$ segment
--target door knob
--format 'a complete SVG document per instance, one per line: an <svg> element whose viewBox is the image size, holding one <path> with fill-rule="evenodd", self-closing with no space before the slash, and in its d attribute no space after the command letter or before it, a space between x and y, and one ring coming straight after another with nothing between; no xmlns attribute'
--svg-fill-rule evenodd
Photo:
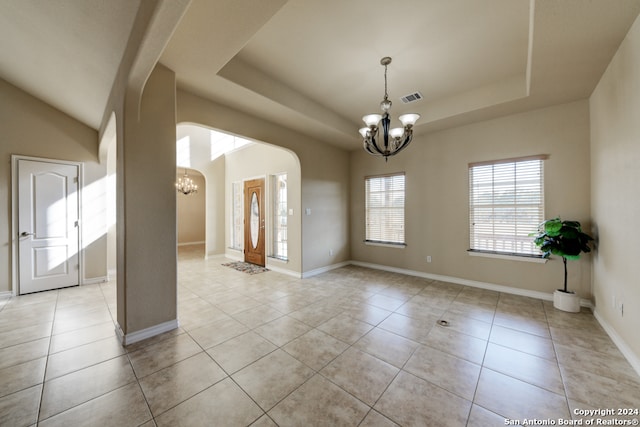
<svg viewBox="0 0 640 427"><path fill-rule="evenodd" d="M34 235L34 233L31 233L29 232L24 231L20 233L20 236L22 237L31 236L29 235Z"/></svg>

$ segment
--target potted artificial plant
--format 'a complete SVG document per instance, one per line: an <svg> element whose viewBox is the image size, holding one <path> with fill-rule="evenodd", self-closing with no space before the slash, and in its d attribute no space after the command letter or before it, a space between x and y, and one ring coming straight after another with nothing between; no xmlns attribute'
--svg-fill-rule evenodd
<svg viewBox="0 0 640 427"><path fill-rule="evenodd" d="M564 288L554 291L554 307L561 310L571 312L576 312L580 311L580 300L578 295L574 292L567 291L567 260L573 260L578 259L581 253L587 253L591 251L588 243L594 239L582 231L580 223L576 221L562 221L559 217L547 220L540 224L538 228L538 233L530 234L535 237L534 241L536 245L540 247L544 258L548 258L552 254L562 257L564 265Z"/></svg>

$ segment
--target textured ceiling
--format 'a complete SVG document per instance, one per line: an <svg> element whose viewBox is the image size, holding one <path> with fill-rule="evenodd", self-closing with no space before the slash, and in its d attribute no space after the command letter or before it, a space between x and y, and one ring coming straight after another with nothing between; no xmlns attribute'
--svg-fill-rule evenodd
<svg viewBox="0 0 640 427"><path fill-rule="evenodd" d="M0 0L0 77L72 116L78 120L96 129L100 126L107 100L126 46L140 0Z"/></svg>
<svg viewBox="0 0 640 427"><path fill-rule="evenodd" d="M640 10L640 0L354 0L192 0L178 27L163 29L171 38L159 61L175 71L179 88L298 131L322 141L348 149L362 147L357 133L362 115L376 111L384 92L383 67L378 63L384 55L394 58L388 69L389 95L393 103L392 118L409 111L423 115L414 130L417 134L588 97ZM0 77L42 99L92 127L99 128L106 102L140 2L128 0L0 0ZM398 98L419 90L425 99L405 106Z"/></svg>

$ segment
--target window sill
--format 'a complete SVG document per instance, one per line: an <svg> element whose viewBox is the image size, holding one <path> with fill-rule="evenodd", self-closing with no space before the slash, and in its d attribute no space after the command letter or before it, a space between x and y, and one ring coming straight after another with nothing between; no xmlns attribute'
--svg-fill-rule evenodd
<svg viewBox="0 0 640 427"><path fill-rule="evenodd" d="M270 255L267 257L271 260L272 260L283 263L288 263L288 258L279 257Z"/></svg>
<svg viewBox="0 0 640 427"><path fill-rule="evenodd" d="M374 246L385 247L402 249L406 248L407 244L389 243L380 242L368 241L364 241L364 244L370 246Z"/></svg>
<svg viewBox="0 0 640 427"><path fill-rule="evenodd" d="M539 263L544 264L549 260L541 257L533 256L522 255L512 254L505 254L489 252L484 252L472 250L468 250L467 252L469 256L491 258L497 259L501 259L513 261L517 261L535 263Z"/></svg>

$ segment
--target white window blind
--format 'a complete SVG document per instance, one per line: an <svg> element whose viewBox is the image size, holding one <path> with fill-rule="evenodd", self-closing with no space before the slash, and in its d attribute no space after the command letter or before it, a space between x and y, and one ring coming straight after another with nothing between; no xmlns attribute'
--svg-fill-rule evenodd
<svg viewBox="0 0 640 427"><path fill-rule="evenodd" d="M543 173L545 156L533 156L524 158L469 164L470 218L470 250L506 254L537 256L541 253L528 234L537 231L537 227L544 219L544 186Z"/></svg>
<svg viewBox="0 0 640 427"><path fill-rule="evenodd" d="M405 204L405 173L389 175L365 177L365 200L366 233L365 240L370 242L405 245L405 239L404 208Z"/></svg>

